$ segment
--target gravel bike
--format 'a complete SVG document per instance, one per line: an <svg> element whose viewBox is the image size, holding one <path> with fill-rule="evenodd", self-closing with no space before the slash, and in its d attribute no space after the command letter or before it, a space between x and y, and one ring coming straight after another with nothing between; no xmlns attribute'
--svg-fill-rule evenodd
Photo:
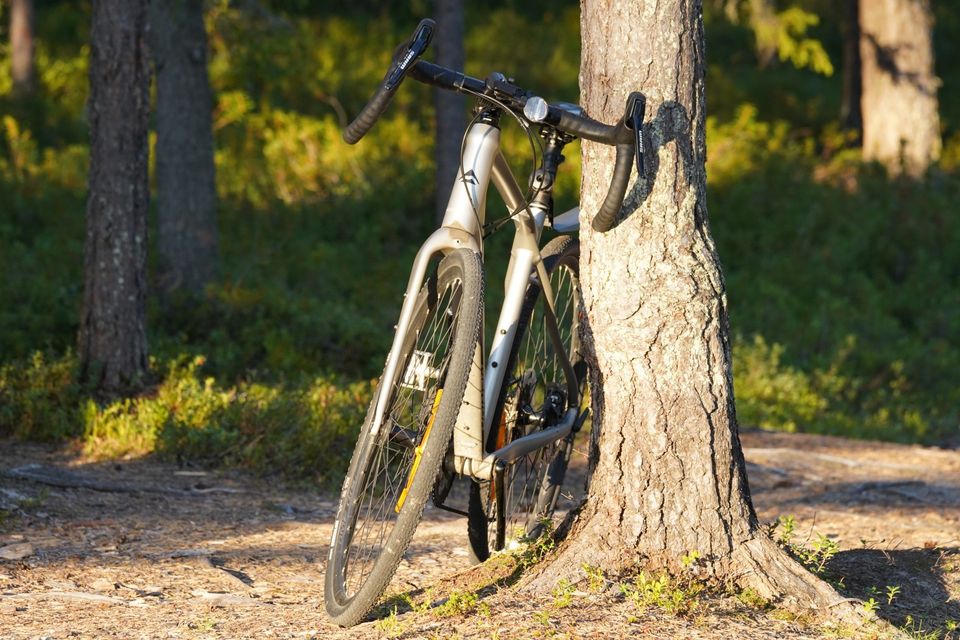
<svg viewBox="0 0 960 640"><path fill-rule="evenodd" d="M576 434L588 416L583 400L587 370L581 353L579 330L584 314L580 296L577 239L560 234L541 249L540 238L545 225L565 235L578 230L579 208L554 216L551 193L564 146L578 137L617 147L616 163L609 191L591 226L600 232L612 228L622 203L634 161L642 172L642 125L646 101L640 93L630 94L622 120L610 126L589 118L576 104L546 102L497 72L482 80L420 59L436 29L433 20L422 20L410 39L399 47L378 90L342 134L346 143L355 144L372 128L407 75L420 82L475 97L478 102L463 139L459 172L440 227L424 241L413 263L393 342L344 480L326 568L325 605L331 620L342 626L354 625L370 612L386 588L408 546L428 499L437 506L467 516L471 557L479 561L519 540L536 538L555 509ZM511 221L515 230L504 286L504 298L486 359L483 331L483 240L486 233ZM542 157L524 194L500 150L500 120L504 115L517 119ZM445 502L457 475L472 479L467 511L455 509ZM492 182L508 208L507 217L486 223L485 197Z"/></svg>

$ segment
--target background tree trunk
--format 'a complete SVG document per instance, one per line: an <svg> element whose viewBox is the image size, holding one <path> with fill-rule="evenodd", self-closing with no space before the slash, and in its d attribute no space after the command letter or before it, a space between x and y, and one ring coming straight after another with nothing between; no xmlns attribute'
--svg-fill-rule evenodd
<svg viewBox="0 0 960 640"><path fill-rule="evenodd" d="M85 244L85 287L79 339L82 377L96 385L100 391L109 394L131 390L139 386L147 368L145 318L148 182L148 153L149 71L145 32L147 16L146 0L94 0L91 33L90 88L89 110L90 128L90 161Z"/></svg>
<svg viewBox="0 0 960 640"><path fill-rule="evenodd" d="M150 7L151 49L156 68L157 94L156 123L156 176L158 192L158 283L162 293L168 294L179 288L197 296L215 276L217 260L216 194L212 126L212 99L207 70L207 36L203 20L203 0L152 0Z"/></svg>
<svg viewBox="0 0 960 640"><path fill-rule="evenodd" d="M34 89L35 75L34 50L34 11L33 0L11 0L10 9L10 38L12 77L14 93L18 95L24 95L29 93Z"/></svg>
<svg viewBox="0 0 960 640"><path fill-rule="evenodd" d="M749 21L754 34L758 58L761 68L766 68L773 63L777 55L777 42L776 38L777 22L776 8L771 0L749 0Z"/></svg>
<svg viewBox="0 0 960 640"><path fill-rule="evenodd" d="M860 17L862 72L863 153L865 159L879 161L892 173L919 177L939 156L941 145L937 95L939 81L934 74L934 57L932 45L933 18L929 0L859 0Z"/></svg>
<svg viewBox="0 0 960 640"><path fill-rule="evenodd" d="M608 188L613 164L613 149L583 142L581 270L589 332L584 341L592 355L595 465L586 501L553 563L532 581L533 588L552 588L561 577L578 579L584 563L615 573L638 566L678 572L682 556L696 550L703 560L701 575L735 580L772 600L789 593L805 605L820 607L840 600L834 591L787 556L759 529L749 494L735 413L724 280L707 220L705 162L704 43L700 0L583 0L582 5L581 103L592 117L611 123L622 117L629 91L640 90L648 97L646 174L631 187L621 224L605 235L592 232L588 224Z"/></svg>
<svg viewBox="0 0 960 640"><path fill-rule="evenodd" d="M843 87L841 109L841 125L848 130L861 131L862 127L861 104L861 81L860 32L858 4L859 0L843 0Z"/></svg>
<svg viewBox="0 0 960 640"><path fill-rule="evenodd" d="M441 222L453 186L460 160L460 147L465 124L465 98L457 93L436 89L434 93L436 116L435 170L436 194L436 222ZM461 71L465 64L464 44L464 13L463 0L436 0L436 13L437 27L436 38L437 64Z"/></svg>

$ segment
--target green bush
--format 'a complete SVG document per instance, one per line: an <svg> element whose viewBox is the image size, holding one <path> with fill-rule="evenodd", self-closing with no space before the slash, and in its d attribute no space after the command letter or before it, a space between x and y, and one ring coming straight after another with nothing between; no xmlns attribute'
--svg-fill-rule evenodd
<svg viewBox="0 0 960 640"><path fill-rule="evenodd" d="M321 378L294 385L246 383L226 388L218 386L213 378L201 377L202 357L192 359L180 358L170 363L164 380L155 390L138 398L122 400L100 407L88 400L85 406L85 430L82 437L85 453L95 457L109 457L139 455L156 452L163 457L207 465L214 464L241 466L262 473L308 478L324 483L342 477L357 434L363 421L372 391L371 383L347 383Z"/></svg>
<svg viewBox="0 0 960 640"><path fill-rule="evenodd" d="M777 344L769 346L762 336L755 335L752 344L739 339L734 343L733 358L738 418L743 424L765 428L792 432L815 423L830 403L814 388L812 377L781 362L784 346Z"/></svg>
<svg viewBox="0 0 960 640"><path fill-rule="evenodd" d="M372 382L346 383L339 379L320 377L287 384L243 383L228 387L219 386L212 377L202 376L204 358L180 356L167 364L163 375L154 359L152 369L160 382L140 396L101 404L87 398L76 381L76 359L71 352L56 360L37 352L30 358L0 366L0 435L37 440L77 439L86 454L95 458L125 457L156 453L166 458L206 465L217 464L241 466L260 473L312 479L322 484L338 480L343 474L373 391Z"/></svg>
<svg viewBox="0 0 960 640"><path fill-rule="evenodd" d="M37 351L32 357L0 364L0 436L12 436L36 440L54 440L78 435L81 422L79 410L81 391L76 382L76 361L71 352L60 358L53 358Z"/></svg>
<svg viewBox="0 0 960 640"><path fill-rule="evenodd" d="M746 424L889 439L934 442L956 435L960 391L954 381L960 361L960 348L953 337L960 335L960 291L954 285L960 272L960 227L950 222L952 205L960 194L960 177L935 169L925 181L890 180L882 171L840 151L824 162L810 140L795 138L786 124L759 121L756 109L745 107L727 124L711 120L708 127L711 222L727 279L731 324L738 333L751 338L734 345L738 406Z"/></svg>

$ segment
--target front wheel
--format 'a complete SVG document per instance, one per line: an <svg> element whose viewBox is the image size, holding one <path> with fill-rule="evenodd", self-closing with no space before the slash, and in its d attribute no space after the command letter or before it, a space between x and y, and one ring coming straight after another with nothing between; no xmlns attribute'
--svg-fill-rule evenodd
<svg viewBox="0 0 960 640"><path fill-rule="evenodd" d="M369 613L385 590L409 544L439 472L464 394L481 325L482 293L482 269L479 255L463 249L450 252L418 294L410 327L403 337L396 380L381 380L360 435L343 486L337 517L334 525L325 578L325 606L332 621L341 626L353 626ZM372 427L378 394L385 394L384 420L375 434Z"/></svg>
<svg viewBox="0 0 960 640"><path fill-rule="evenodd" d="M554 296L555 314L564 349L578 376L579 390L578 397L570 397L562 360L550 337L541 286L535 280L529 285L519 320L505 380L501 389L487 446L487 451L494 451L532 432L556 425L570 407L578 407L583 395L585 372L580 346L579 331L583 310L578 268L579 243L574 239L562 235L548 243L541 252ZM498 551L524 540L534 539L544 532L543 523L553 515L571 454L573 438L573 432L568 437L532 452L516 461L505 470L502 493L490 482L472 483L469 508L468 535L472 559L483 562L492 551ZM496 499L498 493L503 497L502 503Z"/></svg>

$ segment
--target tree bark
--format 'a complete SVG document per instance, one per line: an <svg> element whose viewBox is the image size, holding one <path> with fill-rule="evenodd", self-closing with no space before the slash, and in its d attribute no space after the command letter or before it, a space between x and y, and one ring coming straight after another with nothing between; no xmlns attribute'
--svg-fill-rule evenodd
<svg viewBox="0 0 960 640"><path fill-rule="evenodd" d="M436 128L435 156L436 208L435 217L438 224L442 220L454 183L460 161L461 141L465 126L465 97L453 92L435 89ZM465 62L464 45L464 13L463 0L436 0L437 29L436 36L437 64L461 71Z"/></svg>
<svg viewBox="0 0 960 640"><path fill-rule="evenodd" d="M582 58L580 77L582 105L592 117L611 123L622 117L629 91L640 90L647 96L646 173L632 185L618 226L606 234L593 233L588 222L609 186L614 156L611 148L583 141L581 272L587 318L585 344L592 362L594 461L588 496L557 556L529 585L535 589L552 589L560 578L580 579L584 562L613 574L642 566L652 570L680 571L682 556L696 550L702 560L701 575L748 586L767 599L789 598L806 607L827 607L842 600L828 585L810 574L778 548L759 527L750 498L734 407L727 308L723 277L707 218L705 160L704 44L701 0L582 0L581 7Z"/></svg>
<svg viewBox="0 0 960 640"><path fill-rule="evenodd" d="M156 176L158 192L158 285L164 295L180 289L198 296L215 276L217 264L216 192L212 126L212 99L207 70L207 35L203 23L203 0L152 0L150 7L150 44L156 70L157 94L156 121Z"/></svg>
<svg viewBox="0 0 960 640"><path fill-rule="evenodd" d="M33 0L11 0L10 11L10 32L11 66L14 93L18 95L26 95L33 91L35 79L34 44L34 7Z"/></svg>
<svg viewBox="0 0 960 640"><path fill-rule="evenodd" d="M844 128L859 132L862 128L861 103L861 83L862 67L860 53L860 33L858 0L843 0L843 87L841 109L841 123Z"/></svg>
<svg viewBox="0 0 960 640"><path fill-rule="evenodd" d="M939 156L941 145L937 95L939 81L934 74L934 57L932 45L933 17L929 0L860 0L860 45L862 64L863 159L881 162L891 174L920 177Z"/></svg>
<svg viewBox="0 0 960 640"><path fill-rule="evenodd" d="M114 394L134 390L141 384L147 367L145 321L148 173L149 60L145 39L147 0L94 0L92 12L89 115L91 136L85 247L85 286L79 338L82 377L96 386L101 393Z"/></svg>

